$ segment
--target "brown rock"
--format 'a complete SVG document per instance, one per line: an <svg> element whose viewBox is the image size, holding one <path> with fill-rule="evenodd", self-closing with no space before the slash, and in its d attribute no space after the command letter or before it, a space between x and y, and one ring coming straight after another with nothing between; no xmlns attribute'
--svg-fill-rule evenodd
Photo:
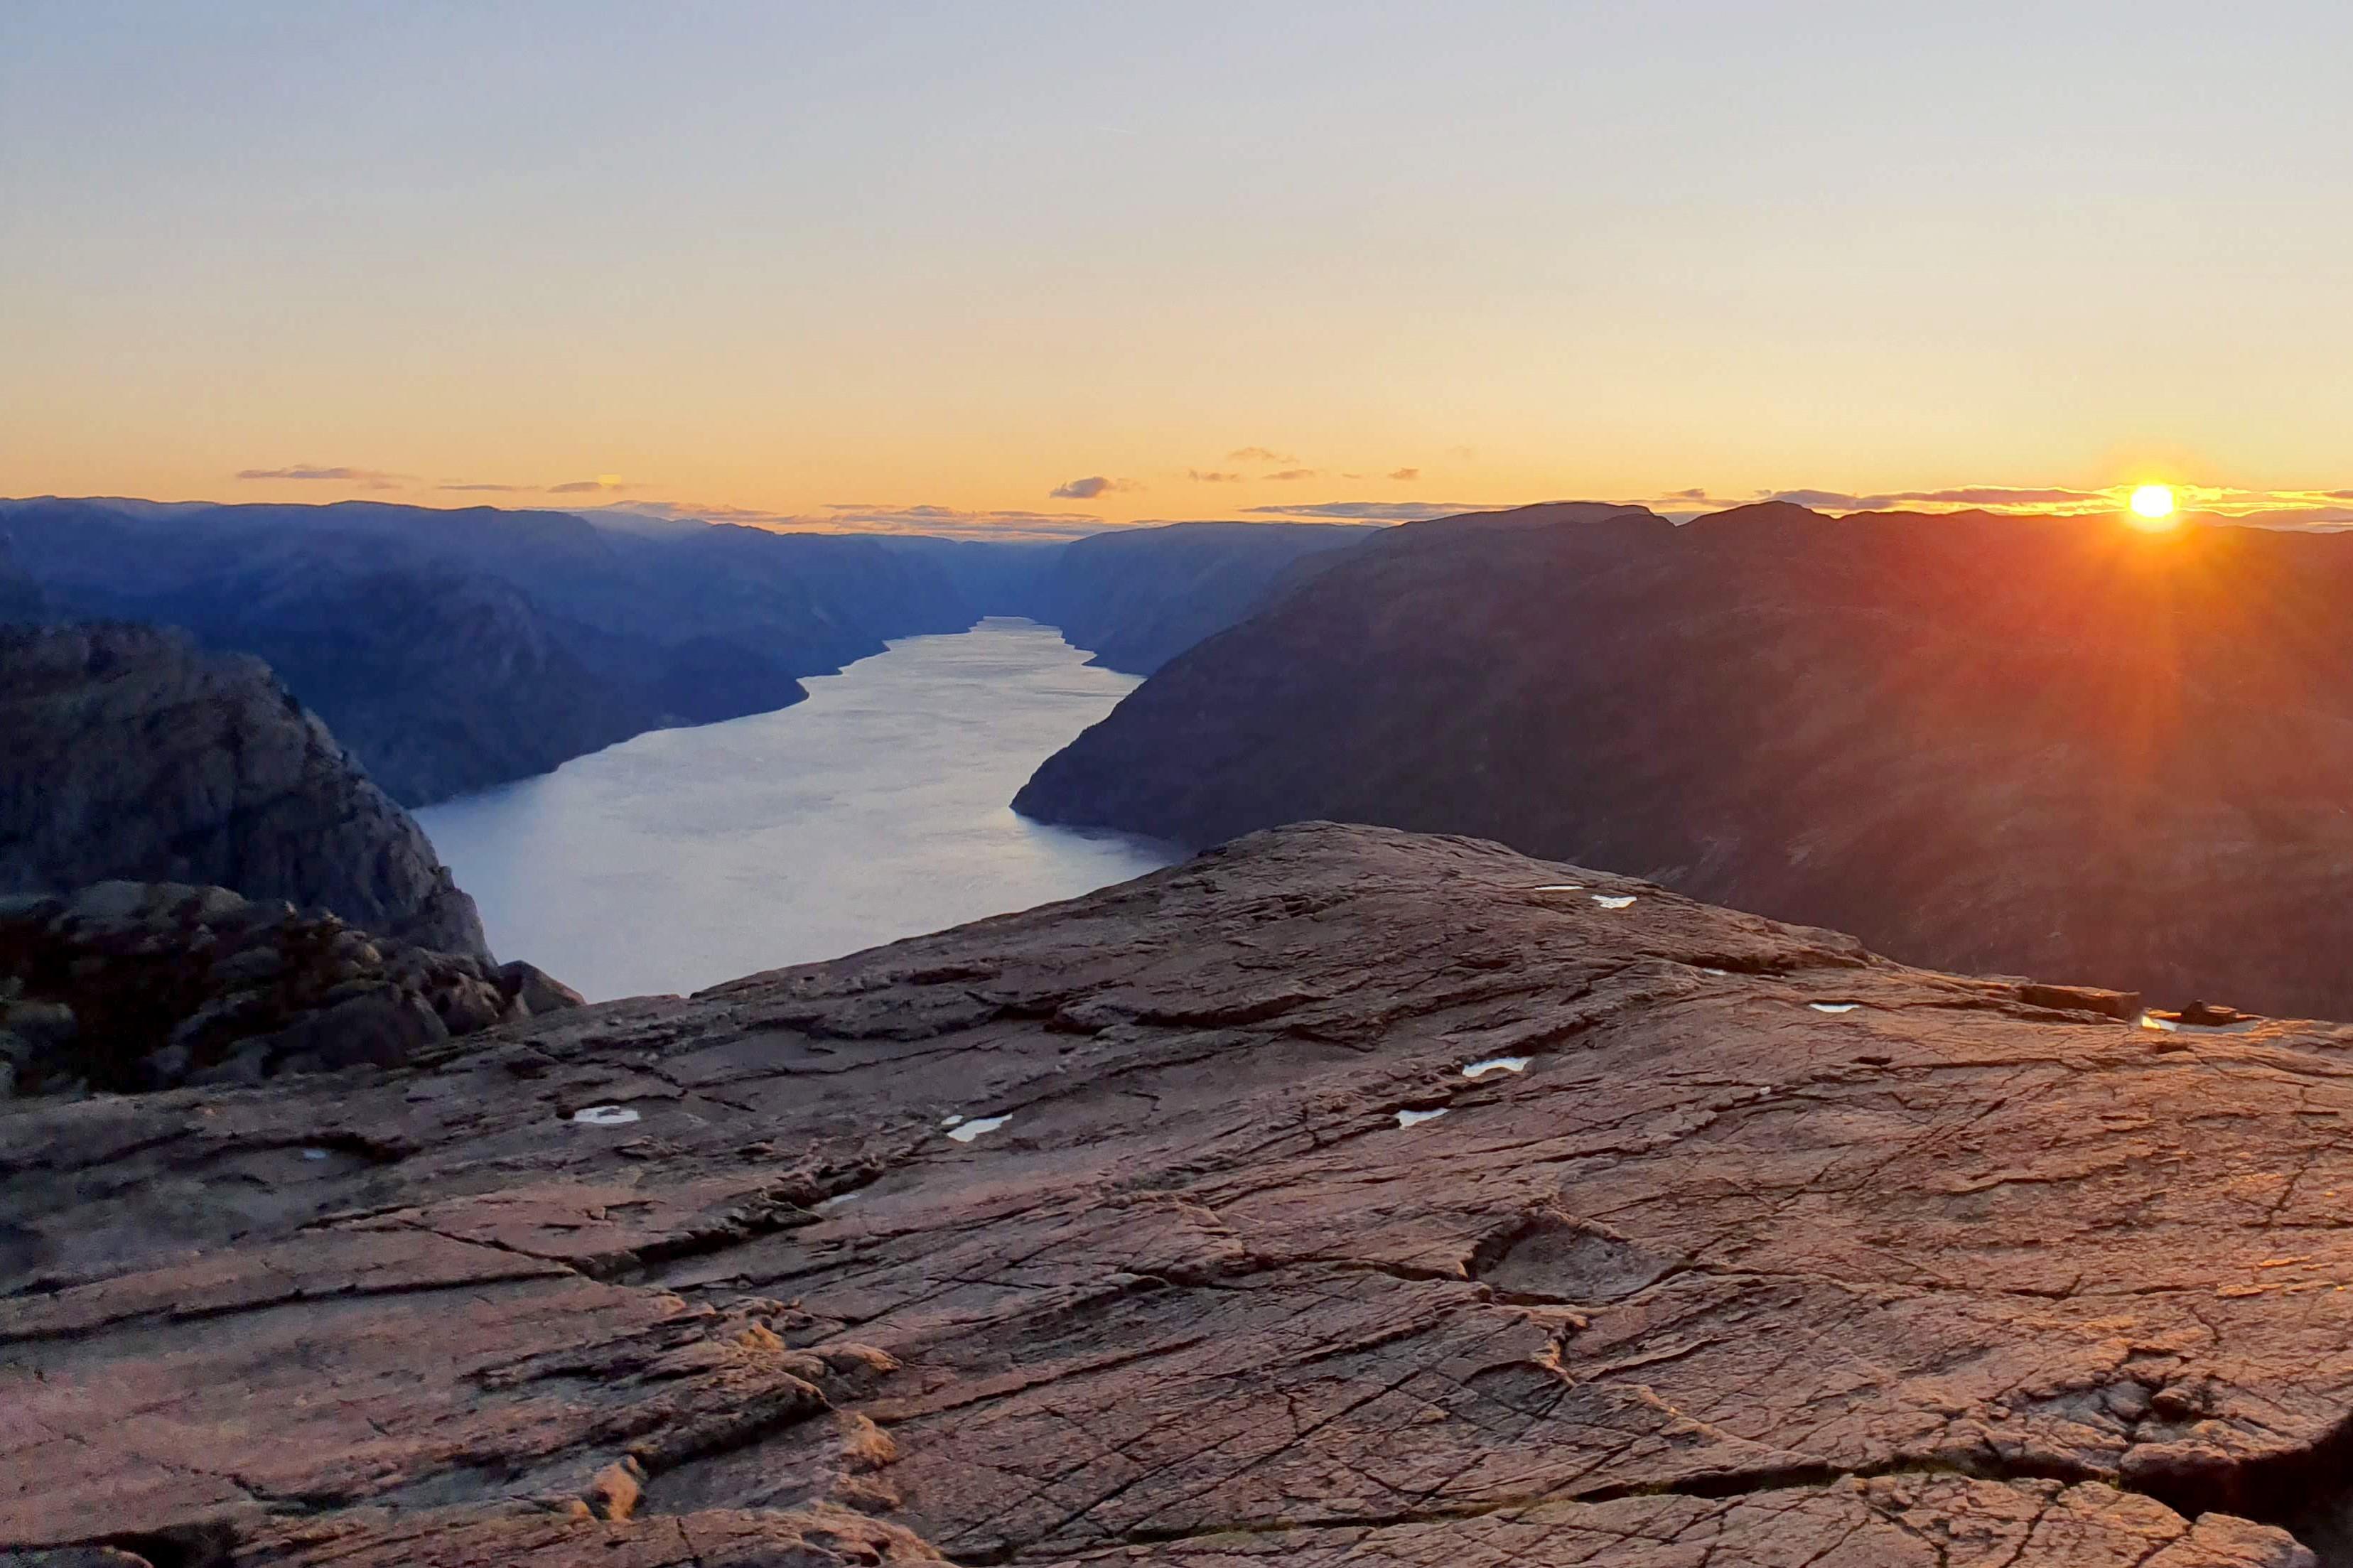
<svg viewBox="0 0 2353 1568"><path fill-rule="evenodd" d="M498 973L502 994L519 1002L529 1016L535 1016L585 1005L585 1000L581 994L532 964L522 961L513 961L501 966Z"/></svg>
<svg viewBox="0 0 2353 1568"><path fill-rule="evenodd" d="M0 1539L47 1549L225 1521L243 1565L588 1568L958 1562L1729 1568L2304 1568L2348 1562L2343 1433L2353 1408L2351 1029L2270 1020L2153 1057L2142 1031L2026 1004L2015 986L1898 967L1828 931L1768 923L1625 882L1618 910L1529 890L1592 875L1470 841L1308 825L1265 836L1089 899L675 998L575 1008L375 1074L17 1108L0 1115ZM527 1500L590 1498L617 1454L643 1467L628 1521L580 1518ZM572 1118L599 1105L636 1111L626 1126Z"/></svg>

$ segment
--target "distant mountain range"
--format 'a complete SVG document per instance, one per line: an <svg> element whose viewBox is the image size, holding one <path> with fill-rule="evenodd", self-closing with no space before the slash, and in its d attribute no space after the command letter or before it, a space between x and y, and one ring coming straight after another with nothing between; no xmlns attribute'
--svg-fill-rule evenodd
<svg viewBox="0 0 2353 1568"><path fill-rule="evenodd" d="M1673 524L1640 509L1566 505L1404 525L1336 557L1259 613L1181 654L1036 774L1015 804L1044 821L1118 827L1204 847L1270 825L1319 817L1497 838L1525 852L1657 879L1708 901L1853 931L1896 958L1956 969L2039 973L2323 1017L2353 1010L2353 650L2337 628L2353 594L2353 538L2204 526L2152 538L2104 519L1873 515L1836 519L1776 503Z"/></svg>
<svg viewBox="0 0 2353 1568"><path fill-rule="evenodd" d="M739 526L491 508L439 510L372 503L235 506L47 498L0 502L8 554L0 561L0 620L130 621L186 627L210 647L261 656L398 802L415 806L532 774L653 727L713 721L786 706L806 696L800 677L832 673L901 637L962 630L986 614L1024 615L1057 625L1110 666L1141 674L1247 611L1304 556L1355 542L1367 531L1312 525L1184 525L1048 546L772 531Z"/></svg>

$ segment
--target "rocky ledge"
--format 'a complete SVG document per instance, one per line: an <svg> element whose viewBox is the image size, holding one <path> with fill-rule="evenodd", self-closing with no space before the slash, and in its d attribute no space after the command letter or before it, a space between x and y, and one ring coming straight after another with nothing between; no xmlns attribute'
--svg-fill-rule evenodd
<svg viewBox="0 0 2353 1568"><path fill-rule="evenodd" d="M249 901L226 888L112 881L90 887L70 900L30 895L0 899L0 1095L153 1089L192 1084L257 1083L283 1072L399 1065L416 1050L498 1024L581 1004L580 995L525 963L494 968L473 956L436 952L358 931L322 910L300 911L281 900Z"/></svg>
<svg viewBox="0 0 2353 1568"><path fill-rule="evenodd" d="M0 1540L176 1565L596 1564L600 1568L902 1563L1418 1563L1862 1568L2280 1568L2351 1563L2353 1029L2259 1020L2152 1029L2116 994L1957 977L1894 965L1834 933L1773 923L1475 841L1313 826L1278 831L1090 898L676 999L589 1006L425 1048L402 1068L19 1108L0 1116Z"/></svg>

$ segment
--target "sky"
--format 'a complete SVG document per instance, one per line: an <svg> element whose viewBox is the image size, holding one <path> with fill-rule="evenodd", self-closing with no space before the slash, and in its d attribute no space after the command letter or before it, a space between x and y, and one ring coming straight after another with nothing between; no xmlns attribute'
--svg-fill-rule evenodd
<svg viewBox="0 0 2353 1568"><path fill-rule="evenodd" d="M2321 517L2353 506L2352 6L2337 0L1911 5L1714 0L997 4L182 3L8 0L0 5L0 494L633 507L806 526L1046 533L1180 518L1405 517L1574 496L1698 510L1778 493L1896 505L1942 494L2113 497L2113 486L2165 479L2195 503Z"/></svg>

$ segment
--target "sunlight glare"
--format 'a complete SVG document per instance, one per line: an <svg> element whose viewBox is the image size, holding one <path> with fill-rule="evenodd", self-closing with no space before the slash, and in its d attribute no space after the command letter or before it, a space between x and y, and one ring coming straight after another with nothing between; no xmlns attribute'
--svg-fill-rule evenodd
<svg viewBox="0 0 2353 1568"><path fill-rule="evenodd" d="M2129 502L2132 520L2137 527L2151 531L2169 530L2178 521L2174 492L2170 487L2162 485L2143 485L2133 490Z"/></svg>

